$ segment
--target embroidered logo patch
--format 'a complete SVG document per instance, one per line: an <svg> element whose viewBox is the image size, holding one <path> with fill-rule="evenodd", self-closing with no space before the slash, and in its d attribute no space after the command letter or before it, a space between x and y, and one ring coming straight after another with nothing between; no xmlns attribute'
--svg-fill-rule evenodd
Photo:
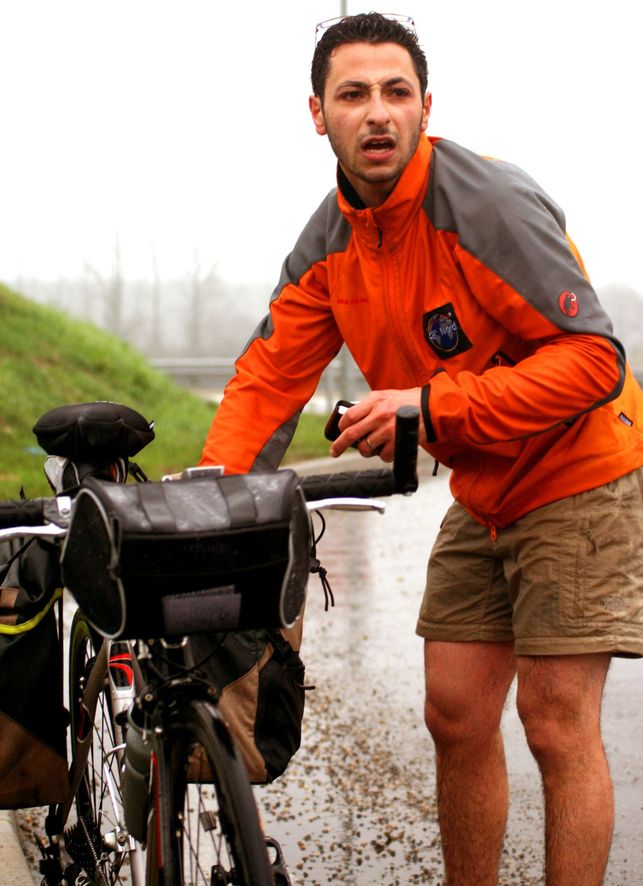
<svg viewBox="0 0 643 886"><path fill-rule="evenodd" d="M577 297L574 292L564 291L559 295L558 302L559 308L563 314L571 318L576 317L579 311L579 305Z"/></svg>
<svg viewBox="0 0 643 886"><path fill-rule="evenodd" d="M423 330L426 341L436 354L442 358L449 358L470 349L472 345L463 330L451 303L447 303L423 315Z"/></svg>

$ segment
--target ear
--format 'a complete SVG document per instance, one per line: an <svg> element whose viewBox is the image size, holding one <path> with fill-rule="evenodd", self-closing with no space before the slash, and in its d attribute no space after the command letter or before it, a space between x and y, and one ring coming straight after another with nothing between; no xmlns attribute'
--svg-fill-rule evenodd
<svg viewBox="0 0 643 886"><path fill-rule="evenodd" d="M313 95L309 97L309 107L316 131L320 135L326 135L326 130L321 100L318 96Z"/></svg>
<svg viewBox="0 0 643 886"><path fill-rule="evenodd" d="M429 119L432 103L432 94L429 92L427 92L424 98L423 105L423 111L421 125L421 131L424 131L427 127Z"/></svg>

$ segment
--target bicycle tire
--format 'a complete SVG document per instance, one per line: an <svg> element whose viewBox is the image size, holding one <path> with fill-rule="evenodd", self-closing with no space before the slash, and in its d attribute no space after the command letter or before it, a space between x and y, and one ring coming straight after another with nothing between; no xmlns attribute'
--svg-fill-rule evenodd
<svg viewBox="0 0 643 886"><path fill-rule="evenodd" d="M158 747L153 773L154 788L152 792L154 813L151 817L147 850L148 884L161 883L165 886L212 886L219 884L239 886L274 886L266 842L245 768L234 746L226 726L213 706L205 702L193 701L182 710L164 740Z"/></svg>
<svg viewBox="0 0 643 886"><path fill-rule="evenodd" d="M90 882L102 886L131 886L129 853L135 847L122 826L122 799L120 785L120 747L122 743L121 729L114 722L111 698L107 680L99 692L93 722L83 702L83 693L102 641L78 609L73 617L69 642L68 675L72 757L77 750L76 739L82 737L83 743L88 742L87 756L64 834L66 850L76 864L82 868Z"/></svg>

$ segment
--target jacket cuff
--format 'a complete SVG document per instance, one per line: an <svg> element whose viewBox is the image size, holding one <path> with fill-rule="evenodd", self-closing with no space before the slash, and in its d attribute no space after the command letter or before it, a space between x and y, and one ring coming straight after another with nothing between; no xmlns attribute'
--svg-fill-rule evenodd
<svg viewBox="0 0 643 886"><path fill-rule="evenodd" d="M425 384L421 390L421 412L426 434L427 442L434 442L437 440L431 419L429 407L430 384Z"/></svg>

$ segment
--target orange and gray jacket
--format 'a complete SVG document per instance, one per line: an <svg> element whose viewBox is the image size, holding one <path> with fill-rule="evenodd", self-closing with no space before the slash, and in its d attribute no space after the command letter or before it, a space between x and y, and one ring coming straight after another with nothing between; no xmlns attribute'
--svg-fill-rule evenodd
<svg viewBox="0 0 643 886"><path fill-rule="evenodd" d="M447 140L421 137L417 151L387 201L377 208L364 208L344 177L315 212L286 261L269 310L239 359L204 446L202 462L222 464L232 473L277 467L295 429L301 409L315 391L321 373L345 341L372 389L406 389L429 384L429 453L451 469L452 494L481 522L502 526L544 504L611 481L643 464L643 396L566 231L563 212L524 172L510 164L478 156Z"/></svg>

